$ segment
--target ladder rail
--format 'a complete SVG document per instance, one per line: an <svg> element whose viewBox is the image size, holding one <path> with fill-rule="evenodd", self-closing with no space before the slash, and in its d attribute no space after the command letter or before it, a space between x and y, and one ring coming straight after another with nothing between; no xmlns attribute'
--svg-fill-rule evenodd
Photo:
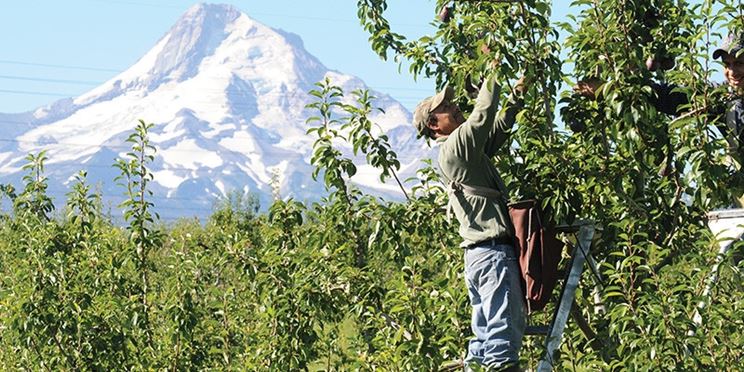
<svg viewBox="0 0 744 372"><path fill-rule="evenodd" d="M591 257L591 245L595 230L594 225L590 224L585 224L579 227L577 242L571 255L571 267L561 291L561 295L559 303L555 311L545 342L545 355L538 365L537 372L546 372L551 371L554 364L554 354L560 345L567 321L574 303L576 292L583 270L587 257Z"/></svg>

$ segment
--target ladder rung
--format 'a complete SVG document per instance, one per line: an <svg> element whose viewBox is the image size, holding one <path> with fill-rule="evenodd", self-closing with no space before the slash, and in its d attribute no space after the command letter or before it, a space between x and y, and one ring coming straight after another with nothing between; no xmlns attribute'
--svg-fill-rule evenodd
<svg viewBox="0 0 744 372"><path fill-rule="evenodd" d="M549 332L549 326L547 325L536 325L532 326L527 326L525 330L525 335L547 335Z"/></svg>

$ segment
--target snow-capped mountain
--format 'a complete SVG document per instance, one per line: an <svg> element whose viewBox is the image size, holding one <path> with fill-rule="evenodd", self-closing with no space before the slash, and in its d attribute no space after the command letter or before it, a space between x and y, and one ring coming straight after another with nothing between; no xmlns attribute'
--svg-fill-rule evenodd
<svg viewBox="0 0 744 372"><path fill-rule="evenodd" d="M63 99L31 112L19 114L0 114L0 120L14 125L3 125L5 142L0 142L0 183L20 184L25 155L47 150L47 172L50 182L50 193L58 203L63 201L72 177L84 168L92 185L97 183L115 215L124 190L113 181L118 172L112 165L116 157L123 157L130 147L125 141L140 118L154 124L149 136L158 151L152 165L154 201L162 217L208 215L215 199L233 190L258 193L263 207L271 201L273 178L280 186L280 195L301 200L317 199L326 193L322 184L311 179L312 167L309 163L314 138L306 133L306 118L314 114L304 107L314 99L308 93L318 81L328 78L347 92L366 87L361 79L328 69L305 50L299 36L262 25L230 5L199 4L191 7L154 47L132 67L100 86L74 99ZM417 141L406 108L381 92L371 92L378 98L375 103L385 111L372 118L388 136L403 165L402 177L411 176L431 150L421 141ZM403 196L393 181L381 185L377 179L378 172L366 166L360 166L358 175L353 181L365 188L393 198Z"/></svg>

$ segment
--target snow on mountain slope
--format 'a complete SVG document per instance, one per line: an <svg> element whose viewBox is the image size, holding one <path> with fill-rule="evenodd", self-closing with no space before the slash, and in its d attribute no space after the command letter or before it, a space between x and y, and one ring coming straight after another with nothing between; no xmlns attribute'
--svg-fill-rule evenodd
<svg viewBox="0 0 744 372"><path fill-rule="evenodd" d="M140 118L154 124L149 137L158 150L153 164L155 203L163 217L208 215L215 198L233 190L256 192L265 206L270 202L272 177L277 177L281 195L304 200L317 199L326 193L322 184L311 180L312 167L309 163L314 138L307 134L306 118L312 114L304 107L313 100L308 92L316 82L328 78L350 95L352 90L367 87L359 78L329 70L305 50L299 37L258 23L234 7L226 5L201 4L191 7L161 40L132 67L100 86L74 99L64 99L25 114L0 114L0 121L11 122L0 145L0 182L18 184L23 174L21 170L26 154L47 150L50 192L57 201L63 201L71 178L78 170L87 169L91 182L98 184L115 213L123 190L112 181L118 172L112 166L115 158L124 156L130 146L125 141ZM421 158L431 157L431 150L421 141L417 141L406 108L381 92L371 92L379 99L374 103L386 112L374 115L373 120L389 135L393 148L408 171L402 178L411 176ZM403 195L391 179L387 185L379 184L376 171L361 165L355 183L389 198L399 198Z"/></svg>

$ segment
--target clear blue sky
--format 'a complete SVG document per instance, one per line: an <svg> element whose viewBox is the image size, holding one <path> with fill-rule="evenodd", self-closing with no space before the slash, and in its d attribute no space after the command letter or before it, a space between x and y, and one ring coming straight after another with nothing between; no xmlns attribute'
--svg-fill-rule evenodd
<svg viewBox="0 0 744 372"><path fill-rule="evenodd" d="M62 98L80 95L128 68L153 47L186 10L197 2L193 0L3 0L0 17L0 113L10 113L27 111ZM304 41L306 49L318 58L329 68L360 77L372 88L390 94L411 110L418 101L434 91L434 83L430 80L414 81L404 68L400 74L396 62L380 60L370 49L367 33L362 29L356 16L357 0L227 0L218 2L232 4L253 18L269 26L298 34ZM435 16L435 0L389 0L388 17L395 31L412 38L432 33L434 29L430 24ZM556 0L553 9L553 20L564 21L568 12L577 12L578 8L570 8L571 0Z"/></svg>
<svg viewBox="0 0 744 372"><path fill-rule="evenodd" d="M80 95L128 68L149 50L169 29L186 10L197 2L193 0L3 0L0 16L0 114L28 111L61 98ZM356 16L356 0L230 0L221 2L232 4L253 18L269 26L298 34L304 41L307 50L318 58L329 68L360 77L371 87L391 95L411 110L419 100L432 93L435 84L430 80L414 81L404 68L400 74L396 62L380 60L370 49L367 33L362 29ZM436 0L389 0L388 17L395 31L413 38L432 33ZM570 8L571 0L556 0L553 9L553 20L564 21L568 12L577 12L578 8Z"/></svg>
<svg viewBox="0 0 744 372"><path fill-rule="evenodd" d="M188 8L198 2L189 0L4 0L0 18L0 112L7 113L27 111L61 98L77 96L113 77L133 64L156 43ZM267 25L298 34L304 41L307 50L318 58L329 68L360 77L371 87L390 94L410 109L435 88L432 81L415 82L407 72L399 73L396 62L380 60L370 49L368 37L356 17L356 0L244 0L215 2L232 4L253 18ZM429 24L434 17L434 0L390 0L389 18L395 30L415 38L433 29Z"/></svg>

